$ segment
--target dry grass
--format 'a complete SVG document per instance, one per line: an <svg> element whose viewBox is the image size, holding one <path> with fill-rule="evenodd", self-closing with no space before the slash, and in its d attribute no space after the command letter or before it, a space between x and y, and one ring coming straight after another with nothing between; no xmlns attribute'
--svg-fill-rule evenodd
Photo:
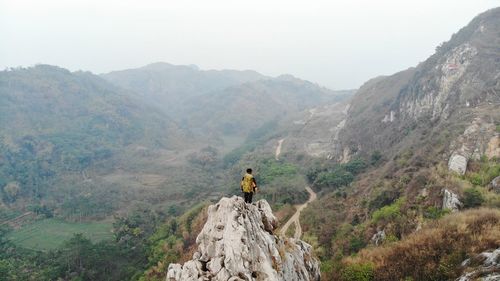
<svg viewBox="0 0 500 281"><path fill-rule="evenodd" d="M410 277L414 280L449 280L457 277L461 273L460 263L466 258L489 249L494 249L500 246L500 210L486 209L477 209L449 215L437 221L426 226L419 231L409 236L404 240L381 247L362 250L355 258L348 258L344 261L348 264L369 262L373 263L375 269L374 280L403 280Z"/></svg>

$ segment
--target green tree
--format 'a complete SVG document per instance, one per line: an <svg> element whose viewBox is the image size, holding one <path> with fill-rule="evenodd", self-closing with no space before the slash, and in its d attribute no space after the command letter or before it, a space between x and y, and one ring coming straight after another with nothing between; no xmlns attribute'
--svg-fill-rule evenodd
<svg viewBox="0 0 500 281"><path fill-rule="evenodd" d="M482 194L478 188L469 188L464 191L464 207L467 208L472 208L480 206L484 203L485 200Z"/></svg>
<svg viewBox="0 0 500 281"><path fill-rule="evenodd" d="M362 263L360 264L352 264L348 265L342 270L341 275L343 281L369 281L374 280L374 268L373 264L369 263Z"/></svg>

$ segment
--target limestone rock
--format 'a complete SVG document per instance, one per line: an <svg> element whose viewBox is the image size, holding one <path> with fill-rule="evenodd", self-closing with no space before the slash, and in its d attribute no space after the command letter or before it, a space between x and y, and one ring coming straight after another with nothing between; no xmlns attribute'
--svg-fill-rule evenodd
<svg viewBox="0 0 500 281"><path fill-rule="evenodd" d="M495 178L491 181L490 186L492 190L498 193L500 193L500 176L499 176Z"/></svg>
<svg viewBox="0 0 500 281"><path fill-rule="evenodd" d="M459 154L453 154L450 158L448 164L449 171L450 170L458 173L461 175L465 174L467 167L467 158Z"/></svg>
<svg viewBox="0 0 500 281"><path fill-rule="evenodd" d="M473 120L472 124L467 127L461 135L454 140L450 145L450 150L451 156L448 163L449 170L454 171L462 175L466 172L468 159L478 160L483 156L490 158L499 157L500 153L500 141L495 124L484 119L478 117Z"/></svg>
<svg viewBox="0 0 500 281"><path fill-rule="evenodd" d="M374 244L378 246L381 243L385 240L386 236L385 232L386 231L382 230L380 231L379 231L372 236L371 240Z"/></svg>
<svg viewBox="0 0 500 281"><path fill-rule="evenodd" d="M470 281L474 280L489 281L500 281L500 248L499 248L491 252L485 252L481 253L473 259L481 264L473 270L465 273L455 280L460 281ZM461 264L464 266L470 265L470 259L468 259Z"/></svg>
<svg viewBox="0 0 500 281"><path fill-rule="evenodd" d="M284 280L294 280L299 281L320 280L319 262L312 254L312 247L301 240L281 238L273 234L277 226L277 222L267 201L261 200L253 204L246 204L241 197L234 196L230 198L222 198L217 204L209 206L207 221L197 238L198 249L191 260L182 265L178 264L170 264L166 281L210 280L214 281L243 280Z"/></svg>
<svg viewBox="0 0 500 281"><path fill-rule="evenodd" d="M462 202L459 201L458 195L446 189L444 189L443 194L443 198L442 209L448 209L452 211L453 212L458 211L461 206L462 206Z"/></svg>

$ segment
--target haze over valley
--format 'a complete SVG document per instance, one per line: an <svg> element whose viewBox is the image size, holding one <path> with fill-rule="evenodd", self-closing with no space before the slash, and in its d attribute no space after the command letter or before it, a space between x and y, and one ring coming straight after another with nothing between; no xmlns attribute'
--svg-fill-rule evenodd
<svg viewBox="0 0 500 281"><path fill-rule="evenodd" d="M500 9L483 1L474 8L489 6L465 25L440 40L432 54L388 76L384 67L358 88L355 82L367 73L363 71L344 84L356 87L333 86L314 70L305 76L318 78L322 83L282 72L271 75L254 70L216 69L160 61L101 72L75 70L75 65L34 64L25 66L10 65L0 72L0 280L139 280L143 281L236 280L361 280L500 280ZM240 182L247 168L252 168L258 187L251 205L243 201ZM309 17L320 6L314 5L294 10L297 16ZM5 4L12 11L25 11L17 4ZM276 71L269 62L260 62L263 69ZM4 53L11 63L18 56L9 51ZM244 5L229 9L256 12ZM397 65L398 53L387 63ZM338 81L337 71L331 71L332 81ZM470 4L457 4L461 12ZM297 67L293 72L305 73L305 68ZM353 73L351 66L345 66L346 72ZM248 60L239 65L253 65ZM297 65L305 59L297 57Z"/></svg>

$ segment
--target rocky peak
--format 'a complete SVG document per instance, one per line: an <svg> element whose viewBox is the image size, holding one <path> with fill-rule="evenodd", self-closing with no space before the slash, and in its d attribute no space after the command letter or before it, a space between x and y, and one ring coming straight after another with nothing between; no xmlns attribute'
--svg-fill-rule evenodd
<svg viewBox="0 0 500 281"><path fill-rule="evenodd" d="M467 161L483 154L490 158L500 153L498 149L499 137L495 128L499 117L498 104L500 104L500 66L498 42L500 31L500 8L495 8L478 16L446 42L437 47L436 53L415 67L389 76L370 80L361 87L352 99L345 125L340 133L339 146L333 158L340 160L351 157L355 154L363 154L368 155L374 151L384 151L388 158L395 156L408 149L432 142L432 137L444 132L441 136L441 142L452 146L442 157L448 159L450 169L462 174L466 171Z"/></svg>
<svg viewBox="0 0 500 281"><path fill-rule="evenodd" d="M217 204L209 206L207 221L196 240L198 247L191 260L183 264L170 264L166 281L211 280L237 281L242 280L298 280L320 280L319 261L312 255L312 246L300 240L281 237L274 234L277 222L267 201L261 200L252 204L246 204L241 197L234 196L230 198L222 198Z"/></svg>

